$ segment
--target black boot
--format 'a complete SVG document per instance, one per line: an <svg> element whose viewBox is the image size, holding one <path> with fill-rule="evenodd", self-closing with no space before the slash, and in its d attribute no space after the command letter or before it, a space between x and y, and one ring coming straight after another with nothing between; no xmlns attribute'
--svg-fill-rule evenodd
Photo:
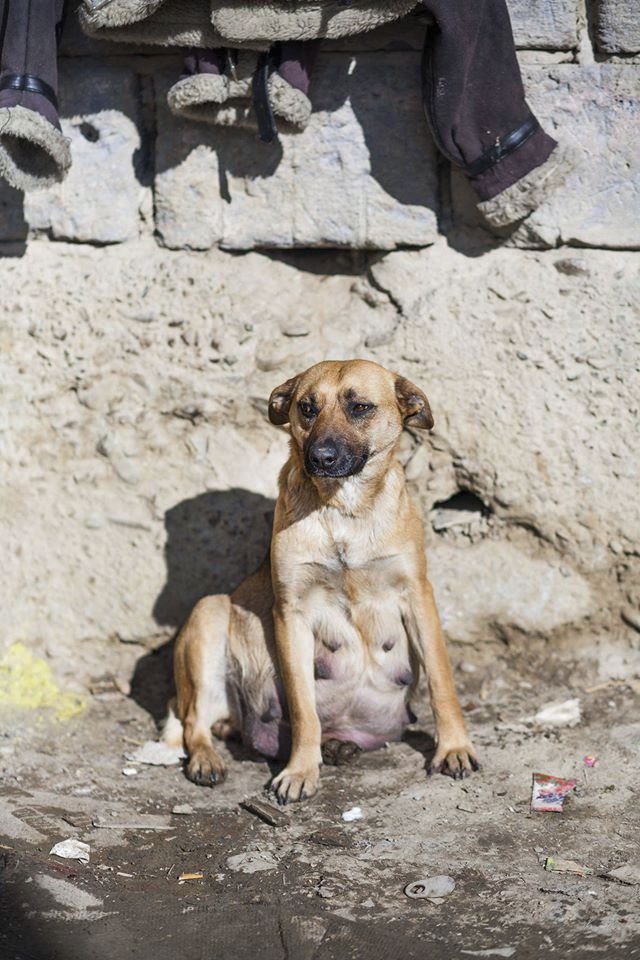
<svg viewBox="0 0 640 960"><path fill-rule="evenodd" d="M423 86L425 111L436 143L441 152L467 175L479 199L479 208L491 225L503 226L524 218L562 182L573 167L573 159L542 129L526 102L509 16L505 0L420 0L435 22L427 31L423 63Z"/></svg>
<svg viewBox="0 0 640 960"><path fill-rule="evenodd" d="M19 191L48 186L63 179L71 163L69 142L61 131L57 106L57 44L56 27L61 21L64 0L0 0L1 60L0 85L0 175Z"/></svg>

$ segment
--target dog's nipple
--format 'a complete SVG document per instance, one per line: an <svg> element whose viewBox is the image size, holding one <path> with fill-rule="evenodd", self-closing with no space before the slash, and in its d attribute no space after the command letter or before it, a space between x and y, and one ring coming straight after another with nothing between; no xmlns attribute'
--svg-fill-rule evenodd
<svg viewBox="0 0 640 960"><path fill-rule="evenodd" d="M396 681L398 685L403 686L408 686L412 684L414 679L413 674L411 670L406 670L396 677Z"/></svg>
<svg viewBox="0 0 640 960"><path fill-rule="evenodd" d="M331 670L328 664L322 660L315 660L314 669L314 675L316 679L330 679L331 675Z"/></svg>
<svg viewBox="0 0 640 960"><path fill-rule="evenodd" d="M323 644L329 651L334 652L338 650L341 645L340 641L334 638L329 639L324 639Z"/></svg>
<svg viewBox="0 0 640 960"><path fill-rule="evenodd" d="M388 638L382 645L382 651L388 652L392 650L395 646L396 642L395 638Z"/></svg>

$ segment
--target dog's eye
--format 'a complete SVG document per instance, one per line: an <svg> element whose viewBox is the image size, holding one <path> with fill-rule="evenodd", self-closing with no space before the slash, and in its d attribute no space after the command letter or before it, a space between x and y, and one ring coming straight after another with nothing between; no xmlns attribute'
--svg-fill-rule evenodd
<svg viewBox="0 0 640 960"><path fill-rule="evenodd" d="M316 412L314 407L310 402L301 401L299 404L299 409L302 416L306 419L311 419L315 416Z"/></svg>
<svg viewBox="0 0 640 960"><path fill-rule="evenodd" d="M368 413L374 409L374 405L367 403L356 403L351 406L351 412L353 416L359 417L363 416Z"/></svg>

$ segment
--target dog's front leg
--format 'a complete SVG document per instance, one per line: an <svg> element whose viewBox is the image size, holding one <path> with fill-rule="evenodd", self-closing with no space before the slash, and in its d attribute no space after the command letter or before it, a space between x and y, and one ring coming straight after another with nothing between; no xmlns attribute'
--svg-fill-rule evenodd
<svg viewBox="0 0 640 960"><path fill-rule="evenodd" d="M287 608L286 604L276 602L273 612L277 652L281 676L288 708L292 738L291 753L286 767L273 781L271 787L275 792L280 803L302 800L315 794L319 785L319 768L321 761L321 726L317 715L315 701L314 658L314 637L312 631L301 614Z"/></svg>
<svg viewBox="0 0 640 960"><path fill-rule="evenodd" d="M468 734L455 688L452 670L431 585L427 579L417 583L412 593L407 627L417 655L425 671L436 725L437 748L429 769L430 773L441 772L456 778L463 778L473 770L479 769L480 765Z"/></svg>

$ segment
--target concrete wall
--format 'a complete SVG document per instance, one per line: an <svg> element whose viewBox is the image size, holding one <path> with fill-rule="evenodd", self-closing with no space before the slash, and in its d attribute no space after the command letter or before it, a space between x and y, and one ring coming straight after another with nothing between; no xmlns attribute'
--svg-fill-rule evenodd
<svg viewBox="0 0 640 960"><path fill-rule="evenodd" d="M577 649L606 675L626 675L638 669L640 518L638 484L640 174L640 38L632 0L602 0L585 8L572 0L512 0L510 6L530 101L547 128L578 148L581 160L565 189L507 237L493 239L478 222L466 184L436 157L422 119L419 83L420 21L412 20L323 51L313 85L315 116L308 131L266 148L250 134L177 121L167 110L163 94L181 66L176 56L87 41L71 20L62 47L62 113L75 158L72 171L62 186L23 197L0 185L1 532L3 549L1 646L21 639L61 660L123 641L156 642L174 630L197 595L231 587L264 552L286 436L266 423L266 398L273 387L299 369L325 357L368 356L402 372L427 389L437 418L433 435L406 435L402 458L427 523L431 565L447 630L470 658L483 642L516 652L553 638L556 651Z"/></svg>

